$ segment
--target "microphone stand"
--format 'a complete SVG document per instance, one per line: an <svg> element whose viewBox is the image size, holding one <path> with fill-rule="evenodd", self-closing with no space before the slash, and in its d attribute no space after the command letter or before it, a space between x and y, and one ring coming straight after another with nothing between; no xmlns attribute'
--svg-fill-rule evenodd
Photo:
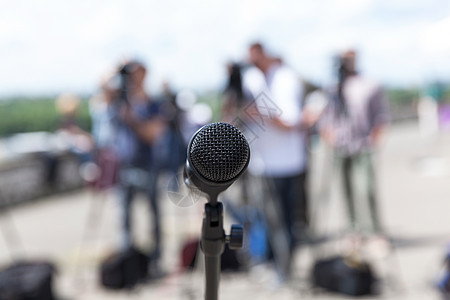
<svg viewBox="0 0 450 300"><path fill-rule="evenodd" d="M217 194L212 197L210 197L211 201L205 204L205 209L203 219L201 242L201 249L205 256L205 300L217 300L220 279L221 263L221 256L224 250L225 243L229 243L229 248L234 250L242 248L243 238L243 227L239 225L232 225L230 235L226 236L223 227L223 207L222 203L217 201Z"/></svg>
<svg viewBox="0 0 450 300"><path fill-rule="evenodd" d="M224 251L225 235L223 227L223 204L219 202L214 205L207 203L205 205L202 230L201 243L201 248L205 256L205 300L218 300L218 291L220 279L221 264L221 255Z"/></svg>
<svg viewBox="0 0 450 300"><path fill-rule="evenodd" d="M250 152L248 143L242 133L232 125L225 123L213 123L203 127L192 137L188 147L187 159L183 174L185 184L189 187L195 187L206 195L209 201L205 204L200 245L205 257L205 300L217 300L220 280L221 256L227 242L232 250L242 248L243 240L243 227L239 225L232 225L230 235L226 236L223 227L223 205L218 200L218 195L229 187L247 168L250 158ZM191 155L194 155L194 164L206 159L206 170L202 167L200 172L192 164ZM223 164L225 168L226 176L215 176ZM207 145L216 142L221 143L222 147L208 149ZM223 162L216 162L216 157L222 157ZM234 152L230 151L235 145L239 145ZM231 145L229 150L224 142Z"/></svg>

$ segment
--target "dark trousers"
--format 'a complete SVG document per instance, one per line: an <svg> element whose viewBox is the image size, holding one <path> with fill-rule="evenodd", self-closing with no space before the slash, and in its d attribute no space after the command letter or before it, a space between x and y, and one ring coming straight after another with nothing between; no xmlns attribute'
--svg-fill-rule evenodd
<svg viewBox="0 0 450 300"><path fill-rule="evenodd" d="M295 246L296 242L308 225L309 221L308 202L306 185L307 173L304 172L297 175L285 177L273 177L269 179L273 182L275 195L279 200L281 211L281 217L283 220L284 224L289 236L289 244L292 251Z"/></svg>
<svg viewBox="0 0 450 300"><path fill-rule="evenodd" d="M152 235L154 242L154 248L150 254L151 258L158 259L161 254L161 225L160 210L158 200L158 190L157 183L159 171L153 170L149 172L141 169L127 168L121 171L119 189L119 193L122 217L122 245L125 250L133 245L132 236L132 216L131 212L132 202L135 196L136 192L143 192L148 200L149 208L149 214L152 221Z"/></svg>

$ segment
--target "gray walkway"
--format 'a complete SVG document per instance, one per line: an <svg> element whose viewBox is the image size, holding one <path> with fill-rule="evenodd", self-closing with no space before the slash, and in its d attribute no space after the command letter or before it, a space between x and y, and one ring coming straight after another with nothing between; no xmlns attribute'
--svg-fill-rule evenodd
<svg viewBox="0 0 450 300"><path fill-rule="evenodd" d="M12 209L8 214L0 213L0 226L2 230L0 241L0 265L9 263L12 255L4 241L10 240L12 254L17 258L49 258L57 262L58 268L57 286L58 294L65 299L202 299L203 278L201 272L187 277L178 271L179 256L178 252L182 241L200 233L202 208L201 203L185 208L178 207L165 198L163 202L165 251L163 259L170 276L159 282L143 285L133 292L107 292L97 285L96 269L100 259L115 249L118 242L118 208L112 192L104 196L92 195L88 190L48 198ZM395 242L395 250L385 254L386 248L376 239L370 239L367 251L371 252L379 273L389 284L383 285L382 299L440 299L433 287L433 281L438 273L446 242L450 240L450 206L448 198L450 173L450 133L443 134L435 139L420 137L415 124L404 124L391 128L379 157L379 182L382 214L389 234ZM221 299L346 299L340 296L324 293L311 292L306 279L316 248L305 246L297 252L295 279L286 286L277 285L269 266L253 270L250 274L224 275L221 284ZM333 234L342 232L346 229L345 216L336 184L330 185L336 179L327 166L324 147L314 151L315 168L311 177L314 181L312 199L316 234ZM137 241L144 247L149 247L145 202L140 199L135 204L136 223L134 229ZM348 242L348 237L331 242L323 251L331 253ZM11 221L15 226L22 241L15 241L10 228ZM96 206L94 217L88 218L91 204ZM88 219L92 221L88 230L84 230Z"/></svg>

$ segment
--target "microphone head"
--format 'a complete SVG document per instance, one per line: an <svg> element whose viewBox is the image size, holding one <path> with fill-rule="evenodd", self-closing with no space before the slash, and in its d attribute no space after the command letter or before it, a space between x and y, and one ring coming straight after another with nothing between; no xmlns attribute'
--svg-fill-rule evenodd
<svg viewBox="0 0 450 300"><path fill-rule="evenodd" d="M230 124L221 122L204 125L191 139L188 149L188 159L189 163L202 178L205 181L217 184L231 182L238 178L245 170L248 165L250 158L250 150L249 145L245 137L240 130Z"/></svg>

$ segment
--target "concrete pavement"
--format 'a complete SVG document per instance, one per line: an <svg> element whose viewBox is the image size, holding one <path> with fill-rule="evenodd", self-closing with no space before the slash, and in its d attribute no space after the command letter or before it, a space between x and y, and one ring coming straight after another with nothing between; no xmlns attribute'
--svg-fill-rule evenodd
<svg viewBox="0 0 450 300"><path fill-rule="evenodd" d="M142 285L132 292L110 292L98 287L96 274L98 263L104 256L114 250L119 241L118 234L118 207L113 192L93 195L88 191L79 191L55 196L16 207L7 212L0 212L0 226L3 234L0 240L0 265L10 263L11 254L16 258L48 258L56 262L59 270L56 285L58 294L64 299L202 299L203 278L201 271L188 276L179 271L179 251L182 241L200 233L203 205L199 203L185 208L176 206L165 197L162 201L164 240L165 247L163 262L170 275L161 281ZM450 163L450 133L443 133L437 137L420 137L416 123L404 123L392 127L388 133L382 150L378 157L379 165L380 204L386 229L394 244L394 250L387 253L383 243L373 237L368 240L372 245L368 251L375 249L374 262L380 275L388 283L383 285L381 297L385 299L440 299L432 284L440 267L446 244L450 239L449 195ZM253 270L248 274L224 274L221 283L221 299L341 299L346 297L311 290L307 278L313 257L320 250L311 246L304 246L298 251L294 279L288 285L280 286L275 283L273 271L268 266ZM312 175L312 207L315 224L314 231L318 235L342 233L346 226L346 219L335 175L330 170L325 148L321 147L314 150ZM133 207L136 216L134 231L136 239L142 247L150 247L146 202L139 197ZM332 253L349 239L339 239L326 244L321 251ZM20 237L20 242L14 239L11 222Z"/></svg>

